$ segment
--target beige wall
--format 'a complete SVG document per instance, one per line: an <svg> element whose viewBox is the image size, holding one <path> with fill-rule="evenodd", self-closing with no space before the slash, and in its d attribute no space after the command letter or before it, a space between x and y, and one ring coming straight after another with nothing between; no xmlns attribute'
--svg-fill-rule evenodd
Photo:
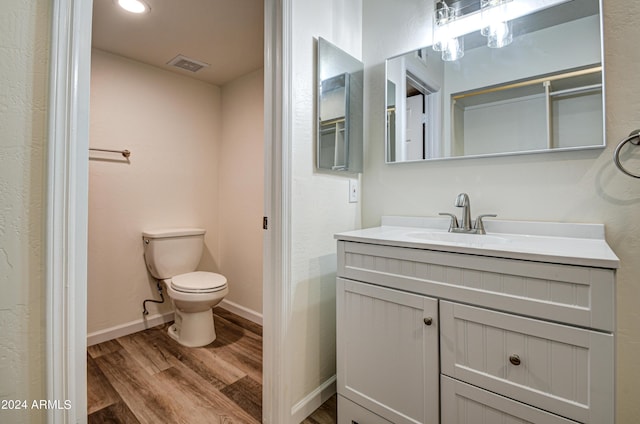
<svg viewBox="0 0 640 424"><path fill-rule="evenodd" d="M220 146L219 179L219 214L220 218L219 261L220 271L229 279L230 291L227 300L258 313L262 314L262 300L263 232L262 228L264 179L264 82L263 71L260 70L239 78L222 87L222 134Z"/></svg>
<svg viewBox="0 0 640 424"><path fill-rule="evenodd" d="M44 375L44 272L43 268L45 187L44 180L46 145L49 35L50 27L50 6L47 0L3 0L0 4L0 118L0 291L0 399L28 400L45 398ZM0 410L0 422L17 424L42 421L45 415L40 411L22 410Z"/></svg>
<svg viewBox="0 0 640 424"><path fill-rule="evenodd" d="M207 229L201 269L215 271L219 269L219 249L218 172L221 126L221 89L189 78L94 49L92 59L90 122L90 147L109 149L129 149L132 153L129 161L115 154L91 153L89 167L88 319L88 333L128 323L142 318L142 301L147 298L157 298L156 284L147 273L143 256L142 230L155 228L195 226ZM148 304L151 313L171 311L170 301L162 305Z"/></svg>
<svg viewBox="0 0 640 424"><path fill-rule="evenodd" d="M615 168L611 157L616 144L632 130L640 127L640 80L636 71L640 60L637 23L640 18L640 2L633 0L604 1L604 14L607 128L607 148L603 150L421 163L384 165L384 58L423 46L430 39L425 22L428 18L428 2L417 0L403 2L402 7L385 0L365 1L363 32L363 54L366 65L365 129L367 136L366 165L363 177L363 226L378 226L382 215L405 215L432 216L440 212L458 212L453 204L456 194L463 191L470 194L473 214L496 213L503 219L605 223L608 242L622 261L617 276L617 423L640 423L640 363L636 360L640 347L640 318L638 314L640 295L640 181L624 175ZM393 27L393 31L380 29Z"/></svg>
<svg viewBox="0 0 640 424"><path fill-rule="evenodd" d="M158 298L155 282L145 270L141 232L145 229L182 226L195 226L206 228L205 249L199 269L223 273L229 279L230 291L227 300L259 314L262 309L262 236L261 221L263 206L263 75L261 70L242 77L221 88L102 51L94 49L92 55L90 145L97 148L130 150L132 154L129 161L116 154L91 152L89 169L88 334L106 330L140 320L143 299ZM147 303L151 315L172 311L170 303L161 304Z"/></svg>

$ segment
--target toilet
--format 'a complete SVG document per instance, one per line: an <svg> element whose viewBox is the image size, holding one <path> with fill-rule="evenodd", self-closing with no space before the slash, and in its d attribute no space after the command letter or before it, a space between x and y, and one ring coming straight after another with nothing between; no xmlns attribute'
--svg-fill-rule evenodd
<svg viewBox="0 0 640 424"><path fill-rule="evenodd" d="M171 300L175 310L175 320L168 330L168 334L180 344L190 347L204 346L214 341L216 337L212 310L228 293L227 279L222 275L213 272L195 271L202 255L205 230L198 228L178 228L143 231L144 256L147 267L152 276L164 282L167 293Z"/></svg>

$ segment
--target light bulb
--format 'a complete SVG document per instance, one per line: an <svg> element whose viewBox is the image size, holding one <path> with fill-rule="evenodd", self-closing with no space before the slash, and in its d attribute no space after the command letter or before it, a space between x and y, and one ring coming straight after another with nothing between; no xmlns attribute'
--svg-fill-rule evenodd
<svg viewBox="0 0 640 424"><path fill-rule="evenodd" d="M487 26L483 26L480 31L482 36L488 36L489 30L489 25L488 23L490 19L490 12L489 14L490 9L493 5L491 0L481 0L480 5L481 3L481 21Z"/></svg>
<svg viewBox="0 0 640 424"><path fill-rule="evenodd" d="M432 46L433 50L441 52L442 61L454 61L463 57L464 53L464 46L463 37L452 37L451 30L451 23L457 19L460 15L460 10L448 7L446 3L442 2L443 7L435 10L433 28L433 41Z"/></svg>
<svg viewBox="0 0 640 424"><path fill-rule="evenodd" d="M488 37L487 46L491 48L500 48L509 45L513 39L511 28L511 21L507 20L504 10L498 8L511 0L481 0L481 19L484 25L481 29L481 35Z"/></svg>
<svg viewBox="0 0 640 424"><path fill-rule="evenodd" d="M442 43L442 54L441 56L443 61L456 61L464 56L464 45L462 36L457 38L452 38L447 40Z"/></svg>
<svg viewBox="0 0 640 424"><path fill-rule="evenodd" d="M444 38L446 39L447 26L446 25L449 19L448 14L448 9L443 8L441 9L437 9L434 14L432 45L433 51L442 51Z"/></svg>
<svg viewBox="0 0 640 424"><path fill-rule="evenodd" d="M487 41L487 46L490 48L500 48L504 47L508 45L512 42L513 38L511 27L511 22L509 21L507 22L500 22L489 25L491 26L488 28Z"/></svg>

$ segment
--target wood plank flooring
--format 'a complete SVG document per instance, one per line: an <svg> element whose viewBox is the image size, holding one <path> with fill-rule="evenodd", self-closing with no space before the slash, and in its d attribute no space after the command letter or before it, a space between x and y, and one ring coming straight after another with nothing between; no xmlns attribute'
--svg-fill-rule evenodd
<svg viewBox="0 0 640 424"><path fill-rule="evenodd" d="M201 348L186 348L171 339L167 333L168 324L156 327L89 347L87 356L88 396L88 423L120 423L131 424L162 423L216 423L225 424L240 423L261 424L262 396L262 327L220 308L214 308L217 339L209 345ZM307 424L336 424L335 395L302 423Z"/></svg>

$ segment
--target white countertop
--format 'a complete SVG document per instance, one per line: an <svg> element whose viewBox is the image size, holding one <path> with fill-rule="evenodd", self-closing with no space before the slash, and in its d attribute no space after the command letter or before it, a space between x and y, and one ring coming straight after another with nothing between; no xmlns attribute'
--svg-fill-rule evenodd
<svg viewBox="0 0 640 424"><path fill-rule="evenodd" d="M485 220L486 235L455 233L448 233L448 218L383 217L382 226L345 232L336 234L335 238L339 240L468 254L584 266L614 269L619 267L619 259L606 242L604 236L604 224L585 224L507 221L491 219Z"/></svg>

